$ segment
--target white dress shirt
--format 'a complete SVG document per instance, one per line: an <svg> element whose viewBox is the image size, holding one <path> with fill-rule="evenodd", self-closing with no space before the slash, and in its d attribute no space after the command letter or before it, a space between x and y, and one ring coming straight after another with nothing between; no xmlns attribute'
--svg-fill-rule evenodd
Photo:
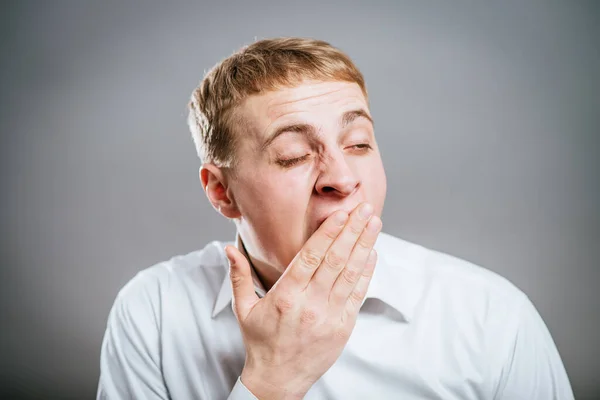
<svg viewBox="0 0 600 400"><path fill-rule="evenodd" d="M524 399L529 400L574 399L565 369L547 328L527 296L505 279L494 273L465 261L382 233L375 246L379 255L375 273L352 334L339 359L311 388L304 399ZM239 328L231 307L232 295L224 246L232 243L212 242L203 249L162 262L139 273L119 293L110 314L102 347L98 399L256 399L239 379L244 364L245 350ZM259 282L255 280L257 294L265 294Z"/></svg>

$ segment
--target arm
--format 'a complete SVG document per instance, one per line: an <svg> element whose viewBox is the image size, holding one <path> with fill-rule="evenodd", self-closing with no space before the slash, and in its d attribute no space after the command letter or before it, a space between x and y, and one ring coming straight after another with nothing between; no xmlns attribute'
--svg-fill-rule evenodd
<svg viewBox="0 0 600 400"><path fill-rule="evenodd" d="M171 398L161 371L159 325L157 297L152 295L159 290L149 275L140 274L125 286L118 295L110 312L101 351L101 372L96 399L109 400L127 399L166 400ZM231 400L257 400L239 379L227 399Z"/></svg>
<svg viewBox="0 0 600 400"><path fill-rule="evenodd" d="M511 342L511 346L496 395L495 400L521 399L534 400L569 400L574 398L568 377L556 347L548 330L541 317L529 299L525 297L518 315L518 324L516 334Z"/></svg>
<svg viewBox="0 0 600 400"><path fill-rule="evenodd" d="M157 309L154 305L154 300L148 289L148 282L142 275L138 275L121 290L110 312L101 351L101 371L97 395L97 399L117 399L142 398L151 400L168 399L169 395L163 380L160 368L159 341L159 331L158 322L153 311Z"/></svg>

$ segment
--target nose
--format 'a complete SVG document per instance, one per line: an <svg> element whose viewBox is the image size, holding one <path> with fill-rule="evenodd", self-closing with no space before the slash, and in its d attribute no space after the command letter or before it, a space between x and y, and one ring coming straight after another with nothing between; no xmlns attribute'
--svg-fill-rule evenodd
<svg viewBox="0 0 600 400"><path fill-rule="evenodd" d="M328 159L322 162L322 171L317 180L315 186L316 192L321 195L335 197L345 197L350 195L355 192L360 185L360 181L356 176L346 161L344 155L340 154L329 155Z"/></svg>

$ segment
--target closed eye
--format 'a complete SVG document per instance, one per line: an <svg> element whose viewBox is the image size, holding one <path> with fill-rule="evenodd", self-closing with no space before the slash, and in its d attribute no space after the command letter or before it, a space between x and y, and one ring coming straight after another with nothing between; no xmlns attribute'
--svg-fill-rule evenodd
<svg viewBox="0 0 600 400"><path fill-rule="evenodd" d="M371 150L372 148L372 146L366 143L362 143L364 144L358 144L350 146L350 149L360 153L365 153Z"/></svg>
<svg viewBox="0 0 600 400"><path fill-rule="evenodd" d="M310 155L311 154L306 154L306 155L299 157L288 159L279 159L275 162L281 166L287 168L291 167L306 160Z"/></svg>

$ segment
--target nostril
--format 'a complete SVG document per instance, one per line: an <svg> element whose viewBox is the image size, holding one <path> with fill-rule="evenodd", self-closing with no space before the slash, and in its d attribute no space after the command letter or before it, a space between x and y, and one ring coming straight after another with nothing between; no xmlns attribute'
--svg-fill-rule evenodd
<svg viewBox="0 0 600 400"><path fill-rule="evenodd" d="M324 193L328 193L336 191L333 187L327 186L326 186L322 188L322 192Z"/></svg>

